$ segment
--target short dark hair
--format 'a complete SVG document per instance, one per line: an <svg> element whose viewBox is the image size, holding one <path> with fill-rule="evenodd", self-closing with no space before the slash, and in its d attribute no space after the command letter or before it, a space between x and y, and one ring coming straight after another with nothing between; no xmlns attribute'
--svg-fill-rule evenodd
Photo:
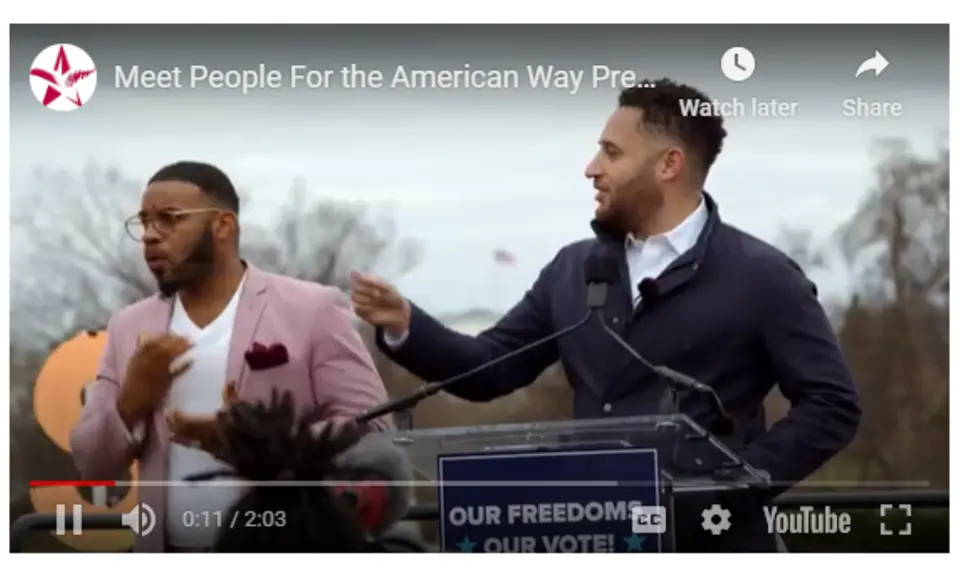
<svg viewBox="0 0 960 575"><path fill-rule="evenodd" d="M677 83L667 78L656 80L643 80L638 86L625 89L621 92L618 102L620 107L636 108L643 113L642 125L647 129L659 132L677 141L695 157L704 179L720 153L727 133L723 125L723 118L718 115L685 114L681 107L683 101L700 103L711 101L706 94L688 85Z"/></svg>
<svg viewBox="0 0 960 575"><path fill-rule="evenodd" d="M194 476L193 480L210 479L219 475L234 475L257 483L239 499L225 515L239 520L224 523L217 535L213 548L213 552L279 552L284 553L321 552L359 552L372 551L365 529L351 499L322 485L263 485L272 481L315 482L332 481L339 471L336 458L366 436L367 428L357 425L327 426L318 434L312 426L320 420L318 414L298 418L290 392L279 395L275 389L269 403L234 402L220 417L223 433L223 448L217 457L234 468L228 473L220 472Z"/></svg>
<svg viewBox="0 0 960 575"><path fill-rule="evenodd" d="M232 183L225 173L217 167L207 163L190 161L181 161L165 166L159 170L150 178L149 183L174 181L189 183L195 185L208 197L219 206L239 214L239 197Z"/></svg>

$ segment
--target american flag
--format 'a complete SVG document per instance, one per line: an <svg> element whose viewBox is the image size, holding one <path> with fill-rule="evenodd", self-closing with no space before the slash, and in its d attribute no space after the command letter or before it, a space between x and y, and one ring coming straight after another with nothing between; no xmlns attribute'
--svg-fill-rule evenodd
<svg viewBox="0 0 960 575"><path fill-rule="evenodd" d="M512 253L507 250L503 249L495 249L493 253L493 259L496 264L506 266L512 266L516 264L516 257Z"/></svg>

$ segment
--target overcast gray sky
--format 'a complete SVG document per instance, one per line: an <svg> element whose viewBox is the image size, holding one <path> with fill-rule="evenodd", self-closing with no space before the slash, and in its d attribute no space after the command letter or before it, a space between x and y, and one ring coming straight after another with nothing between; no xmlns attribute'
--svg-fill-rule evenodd
<svg viewBox="0 0 960 575"><path fill-rule="evenodd" d="M707 184L726 221L771 241L783 225L805 226L822 236L848 217L871 184L870 142L880 137L905 137L921 150L931 150L938 132L947 130L947 27L754 26L492 27L439 28L261 27L14 27L11 32L12 182L14 201L23 200L24 184L34 166L81 169L88 161L116 165L132 178L145 180L161 165L184 158L216 163L250 196L246 217L263 219L278 204L296 176L304 178L312 195L371 202L394 215L402 234L424 243L423 264L398 283L408 296L437 313L475 307L503 309L514 303L560 246L589 235L593 191L582 173L618 91L613 87L583 86L575 95L561 89L353 89L346 88L257 90L250 93L205 87L155 90L115 88L115 67L160 70L201 64L212 68L253 69L262 63L288 77L291 64L334 70L353 63L391 75L398 65L422 69L519 69L543 64L590 73L594 64L632 70L640 77L669 77L695 85L714 97L798 102L796 118L736 118L728 121L729 138ZM97 66L98 83L94 97L80 110L61 114L42 108L27 86L30 64L43 47L60 42L74 43L88 52ZM730 82L720 74L719 57L730 46L748 46L757 58L757 73L743 84ZM844 98L901 103L904 112L900 118L843 118ZM854 71L878 49L891 64L881 76L854 78ZM497 268L491 254L497 247L513 251L519 263L514 268ZM826 292L843 290L841 278L817 277ZM13 272L29 272L13 253Z"/></svg>

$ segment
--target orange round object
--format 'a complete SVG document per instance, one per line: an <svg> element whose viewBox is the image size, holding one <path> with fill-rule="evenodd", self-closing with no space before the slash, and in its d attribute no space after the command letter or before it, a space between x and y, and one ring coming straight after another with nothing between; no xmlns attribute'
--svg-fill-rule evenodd
<svg viewBox="0 0 960 575"><path fill-rule="evenodd" d="M83 332L56 347L47 358L37 377L33 395L36 420L46 434L60 449L69 452L69 440L70 432L79 419L82 406L81 393L84 387L95 380L97 368L105 347L106 333L102 332Z"/></svg>
<svg viewBox="0 0 960 575"><path fill-rule="evenodd" d="M34 408L36 420L50 440L69 456L69 440L71 431L79 419L82 407L81 394L85 386L95 380L97 369L106 344L106 332L82 332L54 349L48 357L37 378L34 390ZM137 504L138 494L136 487L130 487L122 501L110 506L96 505L85 500L75 487L35 487L30 489L30 498L35 510L41 513L56 513L57 505L64 505L70 514L74 504L81 505L83 515L87 517L99 513L127 513ZM61 542L77 550L102 552L127 550L133 545L135 534L128 530L85 530L81 535L69 533L56 536ZM129 471L132 482L138 478L137 467L135 463Z"/></svg>

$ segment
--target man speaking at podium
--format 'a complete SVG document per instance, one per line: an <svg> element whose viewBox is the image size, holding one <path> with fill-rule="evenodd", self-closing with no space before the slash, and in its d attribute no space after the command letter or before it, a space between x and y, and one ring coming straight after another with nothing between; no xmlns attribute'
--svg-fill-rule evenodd
<svg viewBox="0 0 960 575"><path fill-rule="evenodd" d="M389 357L424 380L439 381L464 372L576 323L585 311L584 262L590 253L615 254L622 273L601 311L609 326L644 357L712 386L736 422L735 437L721 438L749 463L769 474L776 494L810 475L850 442L858 427L861 411L854 383L813 285L793 261L773 247L722 221L716 200L703 190L708 171L720 153L726 133L721 117L683 115L680 106L710 98L691 87L661 79L654 88L626 88L601 134L598 152L585 169L596 190L595 237L565 246L544 269L520 302L494 326L474 338L448 329L381 280L355 273L352 279L352 298L357 315L377 327L377 344ZM663 393L657 375L632 358L593 321L576 333L536 348L448 387L448 392L470 401L490 401L532 383L544 369L559 359L574 391L574 418L600 418L658 414ZM725 550L773 551L776 547L757 510L751 528L734 518L734 530L724 539ZM763 401L775 383L792 405L787 416L767 430ZM697 529L680 528L677 550L709 549L709 536L699 529L699 508L690 517ZM711 410L703 395L687 397L680 409L705 426Z"/></svg>

